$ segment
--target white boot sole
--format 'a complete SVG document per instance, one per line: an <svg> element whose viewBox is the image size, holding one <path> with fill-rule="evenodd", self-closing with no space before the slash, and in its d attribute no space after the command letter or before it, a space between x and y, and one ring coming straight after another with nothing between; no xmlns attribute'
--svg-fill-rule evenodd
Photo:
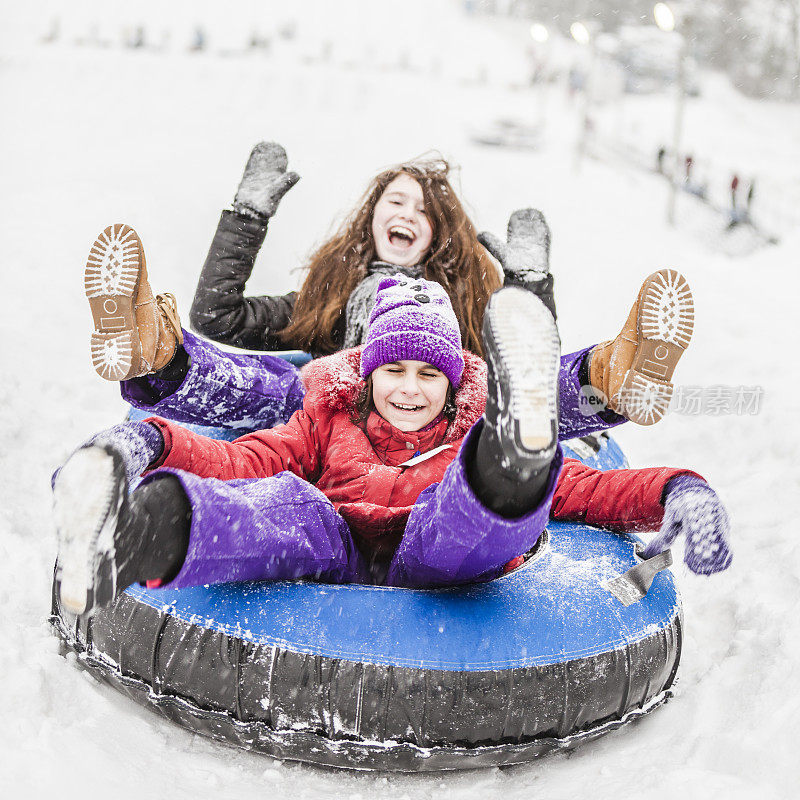
<svg viewBox="0 0 800 800"><path fill-rule="evenodd" d="M94 329L91 339L91 354L94 368L100 376L108 380L122 380L129 376L134 361L139 355L139 340L134 336L135 322L134 299L138 290L141 261L141 243L135 231L127 225L117 224L105 229L94 242L87 259L84 276L85 293L90 305L94 320Z"/></svg>
<svg viewBox="0 0 800 800"><path fill-rule="evenodd" d="M499 354L509 373L511 385L511 415L518 421L522 446L529 450L538 451L554 446L553 425L557 418L557 390L560 361L560 340L554 319L538 297L522 289L511 287L493 296L490 322Z"/></svg>
<svg viewBox="0 0 800 800"><path fill-rule="evenodd" d="M643 339L660 341L676 345L684 350L688 347L692 336L694 324L694 302L688 283L683 275L675 270L664 269L654 274L640 301L639 322Z"/></svg>
<svg viewBox="0 0 800 800"><path fill-rule="evenodd" d="M93 366L98 374L107 380L116 381L124 380L130 373L134 355L134 343L132 333L128 332L117 334L102 334L96 331L91 336L91 354Z"/></svg>
<svg viewBox="0 0 800 800"><path fill-rule="evenodd" d="M639 425L650 425L659 421L667 411L673 394L672 376L679 359L691 341L694 325L694 302L688 283L682 274L675 270L663 269L650 277L640 300L638 323L640 340L630 369L626 375L621 388L625 415Z"/></svg>
<svg viewBox="0 0 800 800"><path fill-rule="evenodd" d="M87 609L89 592L94 589L96 571L101 554L113 555L114 542L113 538L119 508L115 506L115 479L113 458L101 447L87 447L76 452L60 471L54 489L54 514L58 537L58 566L57 577L60 582L60 600L66 610L75 615L83 614Z"/></svg>

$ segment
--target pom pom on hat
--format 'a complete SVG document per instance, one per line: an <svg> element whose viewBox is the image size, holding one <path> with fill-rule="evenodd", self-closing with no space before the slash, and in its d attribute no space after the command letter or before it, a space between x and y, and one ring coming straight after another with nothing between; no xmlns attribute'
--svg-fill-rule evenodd
<svg viewBox="0 0 800 800"><path fill-rule="evenodd" d="M434 282L397 275L382 280L379 284L374 307L370 316L366 340L361 355L361 375L365 378L377 368L385 364L403 360L421 361L435 366L447 376L453 387L458 387L464 367L459 325L447 294L441 285Z"/></svg>

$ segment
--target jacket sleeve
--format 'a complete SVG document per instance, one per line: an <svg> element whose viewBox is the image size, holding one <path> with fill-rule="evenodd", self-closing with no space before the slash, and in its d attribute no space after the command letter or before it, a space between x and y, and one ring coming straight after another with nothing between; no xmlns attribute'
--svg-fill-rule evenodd
<svg viewBox="0 0 800 800"><path fill-rule="evenodd" d="M285 343L276 335L290 323L297 292L281 296L244 296L245 285L252 272L255 260L266 234L267 222L242 215L232 211L223 211L208 254L202 269L190 313L191 327L204 336L226 344L253 350L273 350L290 348L292 343Z"/></svg>
<svg viewBox="0 0 800 800"><path fill-rule="evenodd" d="M557 484L551 507L551 517L557 520L582 522L597 527L623 531L654 530L660 526L664 514L663 499L664 489L670 479L682 474L699 475L689 470L663 467L639 469L596 470L574 459L566 459Z"/></svg>
<svg viewBox="0 0 800 800"><path fill-rule="evenodd" d="M322 449L318 428L305 410L296 411L285 425L256 432L229 442L217 440L195 433L180 425L157 417L147 418L148 422L158 427L164 440L164 449L158 461L151 465L150 469L164 466L183 470L200 476L225 480L263 478L285 471L289 471L312 483L318 478L321 469Z"/></svg>

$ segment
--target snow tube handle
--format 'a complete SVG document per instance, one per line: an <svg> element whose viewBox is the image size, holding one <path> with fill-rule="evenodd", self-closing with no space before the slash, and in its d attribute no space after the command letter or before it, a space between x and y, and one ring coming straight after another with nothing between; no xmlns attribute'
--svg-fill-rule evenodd
<svg viewBox="0 0 800 800"><path fill-rule="evenodd" d="M672 565L671 550L667 549L659 554L641 562L615 578L611 579L602 585L625 606L629 606L645 597L652 584L656 574Z"/></svg>

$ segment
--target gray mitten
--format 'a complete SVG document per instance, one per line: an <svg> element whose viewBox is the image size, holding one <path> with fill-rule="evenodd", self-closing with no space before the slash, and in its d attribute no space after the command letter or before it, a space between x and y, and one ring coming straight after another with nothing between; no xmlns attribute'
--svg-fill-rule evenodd
<svg viewBox="0 0 800 800"><path fill-rule="evenodd" d="M478 236L478 240L501 264L505 277L505 285L517 285L538 295L551 312L556 317L555 304L553 294L553 279L549 270L550 230L542 213L536 209L528 208L515 211L509 219L507 234L507 243L503 244L500 239L490 232L481 232Z"/></svg>
<svg viewBox="0 0 800 800"><path fill-rule="evenodd" d="M287 172L288 160L285 149L279 144L274 142L260 142L252 150L246 166L233 203L234 210L243 215L267 220L274 215L280 201L287 191L296 184L300 177L296 172Z"/></svg>

